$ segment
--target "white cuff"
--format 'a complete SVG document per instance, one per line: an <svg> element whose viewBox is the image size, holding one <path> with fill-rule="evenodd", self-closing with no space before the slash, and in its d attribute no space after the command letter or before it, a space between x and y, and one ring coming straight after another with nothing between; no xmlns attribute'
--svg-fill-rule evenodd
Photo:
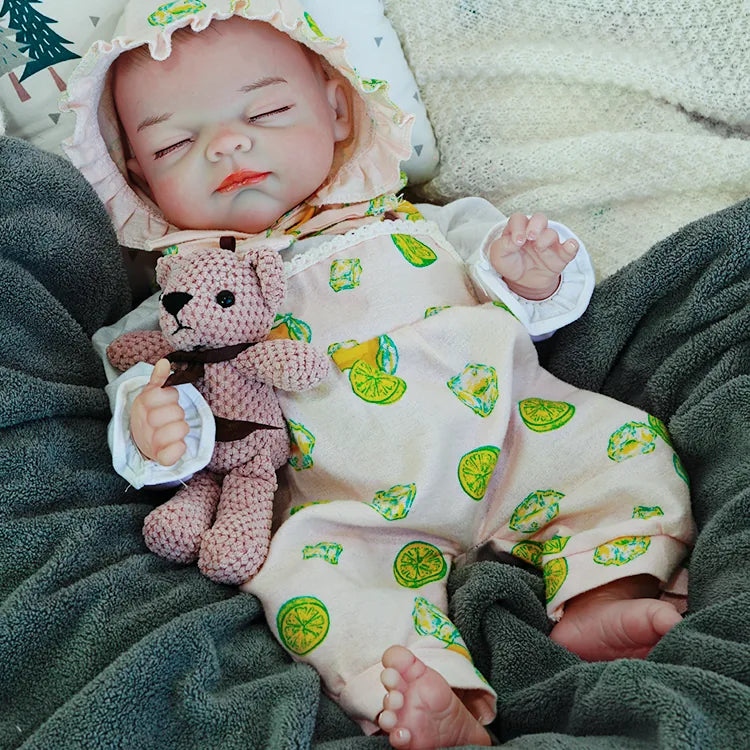
<svg viewBox="0 0 750 750"><path fill-rule="evenodd" d="M114 469L136 489L149 485L175 485L185 481L208 464L213 453L215 438L215 422L210 407L195 387L191 384L178 385L179 403L185 412L185 417L190 429L185 441L187 449L182 458L172 466L167 467L143 457L130 435L130 413L134 399L148 382L154 366L141 362L132 367L105 388L110 401L113 416L108 428L108 440L112 455Z"/></svg>
<svg viewBox="0 0 750 750"><path fill-rule="evenodd" d="M500 237L507 222L499 224L489 232L482 243L478 254L470 265L470 275L477 291L483 300L502 300L536 340L551 336L555 331L579 318L588 306L595 284L595 274L588 254L581 240L565 226L551 220L548 225L558 233L561 243L573 237L579 244L578 253L562 272L560 286L551 296L543 300L528 300L512 292L502 278L491 265L488 256L489 247L493 241Z"/></svg>

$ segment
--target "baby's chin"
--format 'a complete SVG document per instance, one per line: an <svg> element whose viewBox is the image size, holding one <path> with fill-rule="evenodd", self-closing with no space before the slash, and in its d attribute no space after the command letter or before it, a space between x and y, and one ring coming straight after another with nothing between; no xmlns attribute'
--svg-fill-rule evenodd
<svg viewBox="0 0 750 750"><path fill-rule="evenodd" d="M236 211L229 215L224 214L211 217L180 216L177 222L167 217L171 223L185 230L203 231L208 230L227 231L253 235L267 231L277 220L291 209L294 205L281 211L278 207L263 211Z"/></svg>

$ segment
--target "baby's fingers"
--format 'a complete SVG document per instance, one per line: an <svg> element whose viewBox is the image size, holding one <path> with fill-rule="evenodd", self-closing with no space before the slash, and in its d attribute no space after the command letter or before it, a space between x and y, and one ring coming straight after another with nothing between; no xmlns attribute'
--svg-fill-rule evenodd
<svg viewBox="0 0 750 750"><path fill-rule="evenodd" d="M551 229L545 229L535 244L536 249L543 265L551 271L558 272L564 268L575 256L578 251L578 244L576 240L570 239L560 244L559 238L556 232Z"/></svg>
<svg viewBox="0 0 750 750"><path fill-rule="evenodd" d="M527 241L527 227L529 220L524 214L519 213L515 213L510 216L501 236L501 241L504 240L510 245L520 247Z"/></svg>
<svg viewBox="0 0 750 750"><path fill-rule="evenodd" d="M155 459L162 465L169 466L177 462L186 451L186 445L183 438L188 434L189 428L186 422L182 421L180 422L173 422L155 431L152 442L155 448L156 454Z"/></svg>

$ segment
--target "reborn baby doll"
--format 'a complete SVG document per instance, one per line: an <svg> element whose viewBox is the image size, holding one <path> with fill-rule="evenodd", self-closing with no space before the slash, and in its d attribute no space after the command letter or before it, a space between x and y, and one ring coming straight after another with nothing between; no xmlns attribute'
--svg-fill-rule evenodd
<svg viewBox="0 0 750 750"><path fill-rule="evenodd" d="M581 314L594 284L586 254L563 226L550 227L544 215L504 217L480 199L467 199L440 209L401 202L399 163L409 155L409 118L391 104L381 81L364 80L347 64L341 43L331 39L291 0L204 2L152 12L146 0L130 3L117 39L94 46L69 84L69 104L79 119L67 152L104 198L125 246L174 251L217 248L220 236L234 235L238 248L274 247L287 259L287 296L271 335L314 342L327 349L336 366L324 385L303 393L278 395L296 448L287 470L290 498L261 572L241 587L261 598L271 630L292 656L316 666L328 692L368 732L383 731L398 749L487 743L497 695L475 668L458 632L447 617L446 581L451 565L470 561L480 547L510 553L543 569L553 639L587 659L642 657L681 617L672 605L656 598L686 552L693 532L688 493L662 425L637 409L563 383L540 368L529 334L545 335ZM131 411L132 436L144 454L177 471L185 453L184 413L161 386L165 374L158 369Z"/></svg>

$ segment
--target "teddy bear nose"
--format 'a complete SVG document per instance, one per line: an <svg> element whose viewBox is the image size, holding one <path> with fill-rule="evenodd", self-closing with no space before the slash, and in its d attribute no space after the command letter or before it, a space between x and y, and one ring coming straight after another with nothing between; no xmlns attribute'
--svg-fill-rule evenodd
<svg viewBox="0 0 750 750"><path fill-rule="evenodd" d="M192 298L191 294L183 292L173 292L162 295L161 300L161 304L169 314L176 315Z"/></svg>

